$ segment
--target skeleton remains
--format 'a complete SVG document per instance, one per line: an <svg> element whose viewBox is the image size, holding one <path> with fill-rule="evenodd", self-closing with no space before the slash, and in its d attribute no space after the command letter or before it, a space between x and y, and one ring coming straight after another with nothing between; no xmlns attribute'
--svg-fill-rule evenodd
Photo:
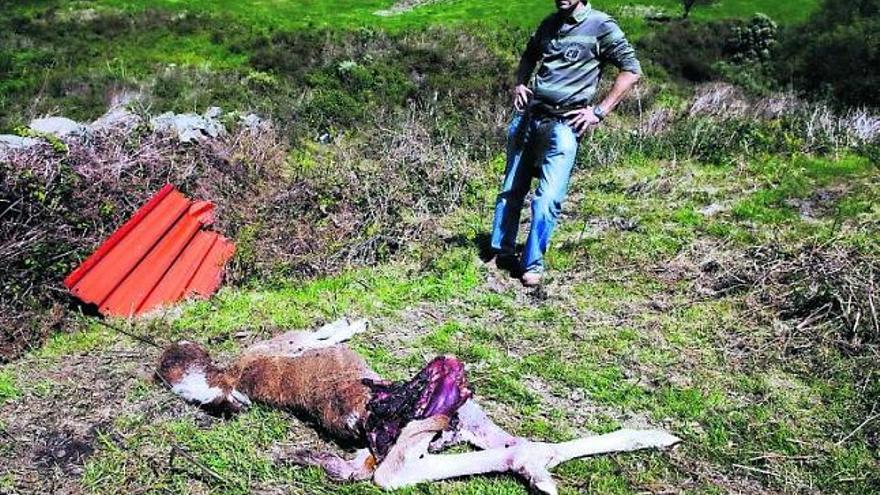
<svg viewBox="0 0 880 495"><path fill-rule="evenodd" d="M382 381L359 355L341 343L366 329L366 321L339 320L312 332L288 332L249 347L233 365L224 370L215 366L206 352L196 344L182 340L164 351L157 374L176 394L214 413L232 414L250 405L252 401L305 413L335 437L364 446L350 461L329 453L302 450L284 455L284 462L320 466L335 480L371 480L382 488L393 489L424 482L479 474L512 472L520 475L539 493L556 494L556 486L549 470L567 460L593 455L650 448L669 448L681 440L661 430L625 430L558 443L537 442L511 435L492 422L472 397L462 364L450 355L436 358L409 382L398 384ZM481 450L455 454L436 454L444 448L464 441Z"/></svg>

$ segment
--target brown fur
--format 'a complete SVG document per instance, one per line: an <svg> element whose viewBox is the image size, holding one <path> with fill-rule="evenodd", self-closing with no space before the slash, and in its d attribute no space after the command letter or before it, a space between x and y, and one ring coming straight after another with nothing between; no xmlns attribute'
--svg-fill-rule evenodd
<svg viewBox="0 0 880 495"><path fill-rule="evenodd" d="M235 364L226 370L222 370L213 365L209 354L196 344L185 342L172 345L163 353L158 371L160 377L169 387L179 383L188 372L203 371L210 386L220 388L225 395L234 389L246 395L250 400L303 413L313 418L332 435L345 440L362 440L362 426L371 390L361 382L363 378L376 378L360 355L341 345L308 351L292 357L250 352L241 357ZM225 414L241 409L221 398L204 406L211 410Z"/></svg>
<svg viewBox="0 0 880 495"><path fill-rule="evenodd" d="M537 491L550 495L558 493L549 470L565 460L605 453L671 446L681 440L661 430L623 430L595 437L587 437L557 444L530 441L510 434L494 424L475 402L469 399L455 410L456 420L451 428L447 417L439 415L410 421L394 439L388 453L377 460L367 410L372 394L364 379L379 380L360 356L340 343L366 328L366 321L352 322L340 320L311 333L289 332L251 346L227 371L213 366L208 354L196 344L185 342L172 345L163 354L158 374L177 394L208 409L225 414L236 412L255 401L276 407L288 408L310 415L333 436L371 445L359 450L355 459L347 460L333 454L304 450L277 453L275 458L297 464L321 466L334 480L363 480L371 478L380 487L388 489L399 488L423 482L491 472L513 472L524 476ZM434 456L429 449L448 446L466 440L483 451Z"/></svg>
<svg viewBox="0 0 880 495"><path fill-rule="evenodd" d="M198 345L190 342L182 341L170 346L165 350L160 360L160 364L157 373L162 380L168 385L171 386L181 381L188 370L193 368L205 371L207 375L216 370L208 353Z"/></svg>
<svg viewBox="0 0 880 495"><path fill-rule="evenodd" d="M236 388L254 401L304 412L312 417L331 433L339 437L351 440L360 439L360 431L371 392L361 381L371 374L362 358L346 347L338 345L323 349L308 351L297 357L259 356L245 356L236 365L239 378Z"/></svg>

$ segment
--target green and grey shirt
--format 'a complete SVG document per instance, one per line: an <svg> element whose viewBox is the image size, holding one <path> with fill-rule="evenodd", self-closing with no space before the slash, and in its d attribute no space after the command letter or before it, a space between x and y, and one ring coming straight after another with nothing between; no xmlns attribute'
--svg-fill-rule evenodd
<svg viewBox="0 0 880 495"><path fill-rule="evenodd" d="M518 84L526 84L536 66L538 70L531 85L536 101L556 109L570 109L588 105L593 100L599 81L602 64L609 61L621 70L641 74L641 68L633 48L614 19L602 12L595 10L587 3L581 10L573 14L553 13L542 22L530 39L520 62L517 78Z"/></svg>

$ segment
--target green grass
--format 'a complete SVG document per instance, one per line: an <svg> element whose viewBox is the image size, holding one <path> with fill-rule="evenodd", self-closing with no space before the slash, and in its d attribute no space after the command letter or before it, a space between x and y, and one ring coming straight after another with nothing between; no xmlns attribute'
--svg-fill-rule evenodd
<svg viewBox="0 0 880 495"><path fill-rule="evenodd" d="M9 370L0 369L0 403L10 399L16 399L19 395L19 389L16 387L15 378Z"/></svg>
<svg viewBox="0 0 880 495"><path fill-rule="evenodd" d="M152 94L156 110L201 111L208 105L253 109L265 113L283 114L302 99L302 87L321 87L305 100L313 105L297 112L298 120L317 120L343 128L355 127L377 110L369 105L374 97L388 106L412 97L408 89L411 66L424 64L418 51L402 54L397 61L380 60L376 67L360 67L375 85L362 91L326 86L313 67L303 67L312 78L287 78L253 67L260 63L266 38L285 30L308 34L322 29L326 38L354 32L364 40L384 34L404 36L440 26L476 36L507 64L510 74L527 37L538 21L554 9L550 1L512 2L504 1L442 0L390 18L374 15L375 10L389 6L387 1L365 1L343 6L330 0L249 2L178 0L145 1L83 0L75 2L33 1L9 6L9 15L0 21L3 43L9 50L0 49L0 127L6 132L25 123L35 115L61 112L76 120L92 120L105 110L109 94L124 88L146 87ZM786 23L799 23L815 6L815 2L718 2L695 9L695 19L748 17L758 8ZM633 41L652 30L629 1L611 0L596 6L618 15L620 23ZM454 73L446 85L476 84L485 87L498 77L468 80ZM646 3L675 13L679 2L658 0ZM405 64L405 70L378 74L385 65ZM282 46L282 59L303 57ZM37 99L36 107L21 102ZM391 74L398 80L382 79Z"/></svg>
<svg viewBox="0 0 880 495"><path fill-rule="evenodd" d="M800 214L787 203L792 200L804 199L835 182L839 183L848 178L873 174L875 170L869 159L858 156L845 156L838 159L799 157L790 161L771 158L758 161L751 165L762 184L761 188L744 198L734 206L733 212L736 217L764 223L779 223L791 221ZM852 216L860 210L852 211L847 205L837 211L844 216Z"/></svg>
<svg viewBox="0 0 880 495"><path fill-rule="evenodd" d="M41 348L36 351L39 356L47 358L59 357L70 354L78 354L93 351L105 347L113 341L114 334L109 330L97 324L92 324L86 329L70 333L55 333L49 339Z"/></svg>
<svg viewBox="0 0 880 495"><path fill-rule="evenodd" d="M162 0L156 1L134 0L100 0L77 2L75 8L94 6L134 10L159 7L167 9L211 13L222 12L242 21L261 28L374 27L397 29L442 24L478 24L495 28L503 26L533 27L556 7L548 0L530 0L522 2L512 2L501 0L439 0L394 16L378 16L375 12L388 8L395 3L387 0L361 0L344 4L333 0L269 0L254 4L227 0L208 2L201 0ZM718 0L709 5L697 5L691 15L697 19L712 19L750 16L757 12L763 12L785 24L800 22L805 19L819 2L815 0L792 2ZM625 0L599 0L592 3L595 8L614 14L628 12L623 8L634 4ZM650 0L640 4L655 6L673 15L680 13L680 3L672 0ZM634 27L645 25L639 19L621 16L622 21Z"/></svg>
<svg viewBox="0 0 880 495"><path fill-rule="evenodd" d="M564 213L548 255L549 273L545 296L527 290L476 259L477 236L485 232L504 158L495 151L475 166L484 174L468 185L461 205L437 220L438 238L406 247L393 260L312 279L226 287L210 300L187 302L177 310L133 328L163 343L186 337L204 344L225 363L250 341L288 329L306 329L340 317L369 317L372 329L350 343L378 372L391 379L407 379L435 354L452 353L463 359L478 397L495 418L514 433L556 441L624 427L664 427L683 437L685 443L674 453L644 452L579 460L558 467L561 493L631 494L650 492L727 493L759 490L782 493L872 493L879 482L872 424L856 432L878 394L864 360L823 344L794 354L778 353L777 331L791 324L754 311L742 292L711 297L697 292L700 263L762 243L794 248L808 239L875 249L879 191L875 164L856 154L806 156L793 145L774 153L771 131L755 127L733 135L762 150L755 154L708 139L705 150L672 158L669 147L654 151L600 133L590 145L625 147L614 163L594 165L585 145ZM214 99L242 103L242 87L270 93L300 91L294 80L321 90L311 111L371 100L376 106L358 108L366 115L406 94L410 73L383 60L335 60L296 79L251 67L253 35L278 30L326 27L357 30L367 40L378 31L420 30L430 25L479 25L506 63L512 63L522 35L552 8L551 2L444 0L392 18L373 15L389 1L367 1L343 8L330 0L241 2L99 0L61 6L63 16L85 8L205 12L217 18L122 30L116 37L85 39L91 52L65 66L45 45L15 51L21 79L1 81L7 88L50 81L54 70L95 85L95 94L59 97L59 106L103 108L101 85L148 80L178 109L197 109ZM279 443L325 448L308 424L285 412L257 406L230 420L213 419L178 401L148 378L158 352L100 326L80 323L82 331L55 334L42 348L0 371L0 413L57 399L73 385L97 392L106 383L72 383L63 373L89 359L122 393L94 441L96 453L86 461L80 486L88 493L246 493L254 491L305 493L378 494L370 483L332 484L320 471L272 463L268 452ZM817 2L718 1L694 8L696 20L746 16L761 10L785 24L802 21ZM511 476L465 478L400 491L415 494L524 494L527 489ZM291 173L320 173L325 167L346 165L330 145L308 144L291 151ZM657 97L663 106L682 108L687 97L667 87ZM815 218L805 218L794 204L820 194ZM635 38L651 27L626 14L620 20ZM444 53L428 44L409 54L424 63ZM0 491L13 491L21 479L0 469ZM445 86L490 84L440 73ZM54 2L32 2L15 6L17 12L39 12ZM631 2L610 0L594 5L616 13ZM453 112L442 122L455 130L465 118ZM227 38L213 32L224 22L234 27ZM650 2L675 13L678 2ZM692 135L685 132L677 151L688 149ZM344 139L358 140L356 121ZM239 247L258 241L245 232ZM0 428L16 419L0 415ZM721 205L715 214L704 213L710 205Z"/></svg>
<svg viewBox="0 0 880 495"><path fill-rule="evenodd" d="M869 406L857 387L859 364L831 348L823 348L822 373L813 373L809 360L765 358L748 365L736 357L738 340L756 348L772 343L772 332L743 305L742 295L695 299L690 285L658 278L656 269L682 248L668 246L667 236L682 245L714 239L712 224L723 223L752 231L755 238L771 235L753 218L741 218L732 210L708 218L694 211L721 197L733 202L752 197L755 184L792 183L792 194L802 195L817 189L847 187L871 179L866 162L854 157L816 159L797 156L763 158L739 168L684 162L673 164L636 159L611 166L578 171L573 187L572 216L561 224L560 236L573 246L566 270L551 266L548 300L535 300L503 275L478 263L471 246L448 246L419 264L412 257L301 283L224 289L211 300L184 304L181 314L136 327L162 342L185 337L205 343L223 361L237 353L246 338L264 337L286 328L308 328L341 316L371 318L371 330L351 343L381 374L397 380L413 375L433 354L454 353L468 363L469 377L480 400L507 429L537 439L558 440L625 427L664 426L685 440L674 454L648 452L580 460L558 467L562 493L638 493L657 487L701 493L720 493L757 484L768 490L795 494L797 487L810 486L827 493L871 493L877 461L862 431L841 442L858 424ZM82 484L88 493L110 493L120 489L183 493L246 493L258 488L284 489L298 493L378 494L369 483L335 485L317 470L274 464L267 453L276 444L325 446L307 427L285 412L256 407L230 420L208 419L191 407L167 408L172 399L153 382L129 381L111 429L98 436L96 454L86 464ZM34 397L51 397L61 386L39 374L72 355L101 354L106 347L138 349L137 343L94 326L88 331L54 338L32 357L40 363L35 374L23 365L0 372L0 384L31 390ZM416 487L400 493L523 494L525 488L510 476L470 478ZM604 233L577 242L584 219L622 214L640 217L637 230ZM468 238L486 226L486 219L474 220L471 212L460 211L443 220L446 227ZM794 218L773 227L772 237L784 240L820 232L821 226ZM631 188L632 184L661 184L670 178L672 186ZM166 462L173 449L183 449L189 457L179 454ZM10 392L6 401L23 400L18 392ZM819 223L840 222L831 213ZM490 289L487 279L503 277ZM733 485L717 483L720 475Z"/></svg>
<svg viewBox="0 0 880 495"><path fill-rule="evenodd" d="M873 189L860 190L855 184L870 183L873 167L860 157L817 158L799 156L754 158L746 167L709 166L688 162L672 164L636 158L622 164L578 171L573 188L575 214L559 227L569 260L551 259L551 286L558 283L562 292L541 303L525 301L516 284L489 291L483 281L494 274L478 264L470 247L449 247L426 265L400 262L355 270L297 285L225 289L211 300L187 304L168 326L154 323L142 328L162 341L186 337L204 342L222 357L240 349L239 332L267 336L283 328L307 328L342 316L371 318L373 332L355 338L352 344L380 373L399 380L411 375L432 355L451 352L469 363L469 376L481 400L508 413L498 418L519 435L563 441L591 430L601 432L627 426L633 417L667 427L686 439L677 457L734 478L746 478L786 492L780 477L831 492L868 493L874 460L859 440L837 444L857 424L847 409L862 407L862 396L851 388L860 371L844 356L825 349L830 374L812 375L808 363L769 360L757 366L743 366L729 359L731 340L749 339L757 346L771 335L768 328L757 328L739 296L694 301L689 285L659 280L653 270L695 240L713 240L744 246L766 239L788 242L820 234L830 225L845 226L863 217L840 217L834 203L850 197L845 190L867 198ZM301 430L278 412L258 408L235 419L205 428L189 416L148 423L137 417L122 418L117 426L131 441L123 448L108 440L86 470L85 485L98 494L106 484L152 485L185 492L199 468L155 473L130 453L179 445L225 479L203 481L212 491L238 493L260 484L294 486L311 492L374 493L374 487L363 483L337 489L318 472L273 465L261 455L272 444L291 440ZM654 484L674 486L687 476L687 469L656 452L579 461L560 467L564 493L634 493ZM831 201L826 214L809 222L794 214L768 230L757 216L743 215L740 205L753 201L762 189L782 192L764 209L829 188L845 192ZM38 355L61 360L66 353L98 352L108 337L100 328L85 333L55 337ZM461 480L414 490L420 493L523 493L516 482L505 478ZM584 220L612 216L639 217L638 229L630 231L607 231L578 241ZM459 212L445 222L466 237L482 231L469 212ZM142 382L126 395L136 404L161 392ZM722 199L735 206L710 218L697 212L703 205ZM750 232L748 239L718 238L717 224ZM699 480L695 491L709 494L721 489L710 480ZM648 303L661 298L670 309L658 310ZM733 465L774 473L766 478ZM670 187L631 187L667 183ZM575 275L575 282L553 281ZM478 200L492 202L490 193Z"/></svg>

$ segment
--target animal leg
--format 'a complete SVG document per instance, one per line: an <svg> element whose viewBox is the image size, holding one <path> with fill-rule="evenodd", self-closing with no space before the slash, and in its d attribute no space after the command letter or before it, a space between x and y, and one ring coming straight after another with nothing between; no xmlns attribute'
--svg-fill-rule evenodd
<svg viewBox="0 0 880 495"><path fill-rule="evenodd" d="M607 453L641 449L669 447L681 441L676 437L660 430L620 430L612 433L579 439L558 444L524 441L508 448L492 448L481 451L459 454L441 455L429 454L426 449L431 438L427 433L425 424L418 424L411 428L416 423L423 423L435 418L411 423L403 431L400 437L374 475L374 481L384 488L398 488L423 482L494 472L512 472L522 475L539 492L552 495L558 492L549 470L562 462L575 458ZM435 434L443 428L435 429L430 434Z"/></svg>
<svg viewBox="0 0 880 495"><path fill-rule="evenodd" d="M276 462L284 462L296 465L307 466L316 466L322 468L331 479L338 481L360 481L370 479L375 469L375 459L367 448L358 450L354 458L350 460L345 459L334 454L305 449L300 449L289 451L282 448L276 448L273 456Z"/></svg>
<svg viewBox="0 0 880 495"><path fill-rule="evenodd" d="M254 355L266 355L286 357L295 357L307 351L329 347L349 340L353 335L365 331L367 326L367 320L357 320L352 322L344 318L323 326L314 332L292 331L286 332L270 339L253 344L244 353Z"/></svg>
<svg viewBox="0 0 880 495"><path fill-rule="evenodd" d="M480 449L503 448L514 446L529 440L520 437L516 437L503 429L492 421L481 407L471 398L457 410L458 421L457 426L454 430L445 430L438 439L431 443L429 450L433 453L455 444L466 442Z"/></svg>
<svg viewBox="0 0 880 495"><path fill-rule="evenodd" d="M642 430L623 429L601 435L586 437L556 444L544 444L552 447L555 454L554 461L547 466L551 468L563 462L577 458L615 452L622 452L653 448L667 448L681 442L680 438L662 430Z"/></svg>
<svg viewBox="0 0 880 495"><path fill-rule="evenodd" d="M326 325L313 332L316 341L325 341L334 342L331 345L349 340L354 335L365 331L367 327L367 320L363 319L359 320L351 321L346 318L343 318Z"/></svg>

